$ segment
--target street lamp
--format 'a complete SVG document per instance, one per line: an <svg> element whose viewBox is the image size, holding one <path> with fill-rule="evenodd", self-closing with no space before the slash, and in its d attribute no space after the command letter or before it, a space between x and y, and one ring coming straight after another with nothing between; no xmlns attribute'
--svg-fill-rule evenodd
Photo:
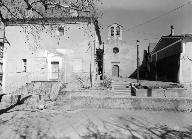
<svg viewBox="0 0 192 139"><path fill-rule="evenodd" d="M140 41L138 40L136 41L137 51L137 83L139 83L139 47Z"/></svg>

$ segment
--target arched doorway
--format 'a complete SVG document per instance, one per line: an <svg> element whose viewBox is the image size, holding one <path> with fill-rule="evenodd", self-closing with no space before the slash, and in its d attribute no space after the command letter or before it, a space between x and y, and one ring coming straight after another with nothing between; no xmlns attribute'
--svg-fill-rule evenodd
<svg viewBox="0 0 192 139"><path fill-rule="evenodd" d="M112 70L112 76L115 77L119 77L119 66L117 65L113 65Z"/></svg>

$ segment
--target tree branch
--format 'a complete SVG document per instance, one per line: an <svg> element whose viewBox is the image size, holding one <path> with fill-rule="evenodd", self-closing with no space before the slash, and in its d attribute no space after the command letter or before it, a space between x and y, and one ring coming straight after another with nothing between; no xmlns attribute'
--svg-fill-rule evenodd
<svg viewBox="0 0 192 139"><path fill-rule="evenodd" d="M17 18L17 16L13 14L10 10L5 4L1 3L1 7L5 7L10 14L14 17Z"/></svg>
<svg viewBox="0 0 192 139"><path fill-rule="evenodd" d="M3 23L5 23L6 19L5 21L5 17L4 19L0 10L0 18Z"/></svg>
<svg viewBox="0 0 192 139"><path fill-rule="evenodd" d="M35 12L41 16L43 18L44 18L43 14L38 11L34 8L32 6L28 1L29 0L24 0L24 1L27 5L27 9L25 10L31 10Z"/></svg>

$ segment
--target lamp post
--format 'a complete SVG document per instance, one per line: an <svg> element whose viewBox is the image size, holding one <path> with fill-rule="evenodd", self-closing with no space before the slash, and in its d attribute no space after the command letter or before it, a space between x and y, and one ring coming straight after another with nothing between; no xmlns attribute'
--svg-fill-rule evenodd
<svg viewBox="0 0 192 139"><path fill-rule="evenodd" d="M104 80L104 43L103 41L103 45L102 58L102 80Z"/></svg>
<svg viewBox="0 0 192 139"><path fill-rule="evenodd" d="M139 83L139 45L140 41L138 39L136 43L137 49L137 83Z"/></svg>

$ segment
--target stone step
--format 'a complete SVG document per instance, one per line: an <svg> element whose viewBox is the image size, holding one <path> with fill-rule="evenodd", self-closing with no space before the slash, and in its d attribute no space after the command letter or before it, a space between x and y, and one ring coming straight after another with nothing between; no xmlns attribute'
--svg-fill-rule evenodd
<svg viewBox="0 0 192 139"><path fill-rule="evenodd" d="M112 87L116 87L123 88L129 88L131 86L125 85L112 85Z"/></svg>
<svg viewBox="0 0 192 139"><path fill-rule="evenodd" d="M132 96L128 94L129 95L125 94L117 94L119 95L114 95L114 97L132 97Z"/></svg>
<svg viewBox="0 0 192 139"><path fill-rule="evenodd" d="M128 88L131 86L127 85L110 85L113 87L117 87Z"/></svg>
<svg viewBox="0 0 192 139"><path fill-rule="evenodd" d="M111 84L111 86L125 86L125 87L130 85L124 84Z"/></svg>
<svg viewBox="0 0 192 139"><path fill-rule="evenodd" d="M127 91L128 92L132 90L130 89L119 89L117 90L113 90L116 91Z"/></svg>
<svg viewBox="0 0 192 139"><path fill-rule="evenodd" d="M113 86L131 86L128 84L110 84Z"/></svg>
<svg viewBox="0 0 192 139"><path fill-rule="evenodd" d="M131 86L128 84L110 84L113 86Z"/></svg>
<svg viewBox="0 0 192 139"><path fill-rule="evenodd" d="M119 87L115 87L113 88L112 86L113 90L130 90L130 88L125 88Z"/></svg>
<svg viewBox="0 0 192 139"><path fill-rule="evenodd" d="M113 93L118 96L121 95L131 96L131 92L118 92L114 91Z"/></svg>
<svg viewBox="0 0 192 139"><path fill-rule="evenodd" d="M131 93L131 90L113 90L113 92L120 93L120 92L123 93Z"/></svg>
<svg viewBox="0 0 192 139"><path fill-rule="evenodd" d="M121 83L117 82L119 83L110 83L113 85L128 85L129 87L130 83Z"/></svg>

